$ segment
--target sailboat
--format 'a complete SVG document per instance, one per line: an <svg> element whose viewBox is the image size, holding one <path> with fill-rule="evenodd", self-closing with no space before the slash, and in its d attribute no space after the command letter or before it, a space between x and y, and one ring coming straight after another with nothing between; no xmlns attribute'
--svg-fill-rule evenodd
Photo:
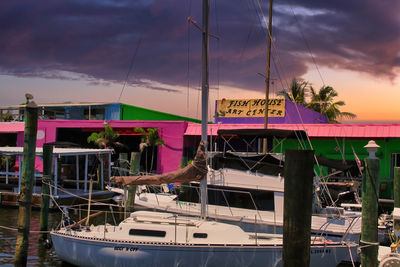
<svg viewBox="0 0 400 267"><path fill-rule="evenodd" d="M95 226L74 228L68 225L64 225L59 229L50 232L57 255L63 260L79 266L203 266L282 266L282 257L283 241L281 235L270 235L245 232L238 226L207 220L207 186L206 175L204 146L207 141L208 70L208 44L209 0L203 0L202 94L202 138L195 161L184 169L171 174L163 174L158 177L131 177L138 183L159 183L168 182L176 175L179 181L187 176L200 181L201 197L201 217L179 217L174 214L145 211L136 211L118 225L114 226L108 224ZM349 260L356 253L357 245L353 243L335 243L319 238L310 238L311 245L310 266L335 266L342 261ZM124 183L125 177L118 177L115 181Z"/></svg>
<svg viewBox="0 0 400 267"><path fill-rule="evenodd" d="M211 152L211 158L207 176L208 194L208 217L220 221L238 225L246 231L252 231L257 224L257 231L265 233L282 233L283 221L283 214L284 184L283 169L284 155L279 153L269 154L230 152ZM135 207L176 213L185 215L200 216L201 211L197 192L199 188L198 183L194 182L187 186L182 184L182 190L178 193L155 193L150 186L139 188L135 198ZM314 208L314 213L312 217L312 233L323 235L333 241L348 240L358 242L361 234L361 215L353 212L348 212L341 208L327 207L329 208L321 208L316 201ZM246 138L257 136L261 139L268 137L288 138L305 135L305 131L289 131L273 129L235 129L233 130L220 130L218 134L226 136L229 141L231 136Z"/></svg>

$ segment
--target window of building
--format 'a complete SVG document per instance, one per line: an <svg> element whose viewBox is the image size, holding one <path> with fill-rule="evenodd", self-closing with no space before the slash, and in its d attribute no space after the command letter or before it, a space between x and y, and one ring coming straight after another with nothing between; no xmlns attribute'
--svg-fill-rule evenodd
<svg viewBox="0 0 400 267"><path fill-rule="evenodd" d="M390 178L393 179L394 177L394 167L400 167L400 153L392 153L391 156L391 163L390 174Z"/></svg>

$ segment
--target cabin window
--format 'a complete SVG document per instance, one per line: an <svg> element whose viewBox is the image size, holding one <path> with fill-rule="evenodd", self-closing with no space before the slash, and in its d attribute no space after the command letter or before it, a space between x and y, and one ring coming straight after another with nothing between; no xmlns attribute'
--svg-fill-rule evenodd
<svg viewBox="0 0 400 267"><path fill-rule="evenodd" d="M223 187L208 185L208 204L212 205L227 206L238 208L253 209L268 211L274 211L274 192L261 190L235 188ZM179 194L176 200L181 201L188 202L199 203L199 188L198 184L192 184L188 187L184 186L182 191Z"/></svg>
<svg viewBox="0 0 400 267"><path fill-rule="evenodd" d="M207 238L208 234L207 236L207 233L194 233L193 236L195 238Z"/></svg>
<svg viewBox="0 0 400 267"><path fill-rule="evenodd" d="M129 235L138 236L143 236L160 237L164 237L166 236L166 232L164 231L155 230L139 229L130 229L129 234Z"/></svg>

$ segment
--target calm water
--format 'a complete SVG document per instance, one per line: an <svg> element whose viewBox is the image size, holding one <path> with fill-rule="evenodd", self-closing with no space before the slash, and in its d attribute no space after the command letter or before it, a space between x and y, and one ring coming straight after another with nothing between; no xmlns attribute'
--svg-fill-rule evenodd
<svg viewBox="0 0 400 267"><path fill-rule="evenodd" d="M54 249L46 249L38 240L39 235L36 233L31 233L29 240L28 262L28 266L69 266L60 260L59 260L55 254ZM0 266L14 266L13 262L16 242L17 232L0 228ZM18 209L4 208L0 208L0 226L5 226L15 228L17 227ZM39 229L39 224L40 212L35 210L32 213L30 229L38 231ZM57 226L61 217L60 213L53 213L55 212L49 214L49 228Z"/></svg>

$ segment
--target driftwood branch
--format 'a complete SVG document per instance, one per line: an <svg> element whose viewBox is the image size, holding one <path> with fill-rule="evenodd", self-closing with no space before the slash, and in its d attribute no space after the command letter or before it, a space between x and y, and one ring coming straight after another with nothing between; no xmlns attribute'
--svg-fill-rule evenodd
<svg viewBox="0 0 400 267"><path fill-rule="evenodd" d="M114 183L126 186L127 185L155 185L172 183L177 182L183 182L198 181L206 177L207 170L204 143L200 142L196 155L193 162L187 166L181 169L171 172L163 174L158 175L136 176L117 176L111 177L110 181Z"/></svg>

